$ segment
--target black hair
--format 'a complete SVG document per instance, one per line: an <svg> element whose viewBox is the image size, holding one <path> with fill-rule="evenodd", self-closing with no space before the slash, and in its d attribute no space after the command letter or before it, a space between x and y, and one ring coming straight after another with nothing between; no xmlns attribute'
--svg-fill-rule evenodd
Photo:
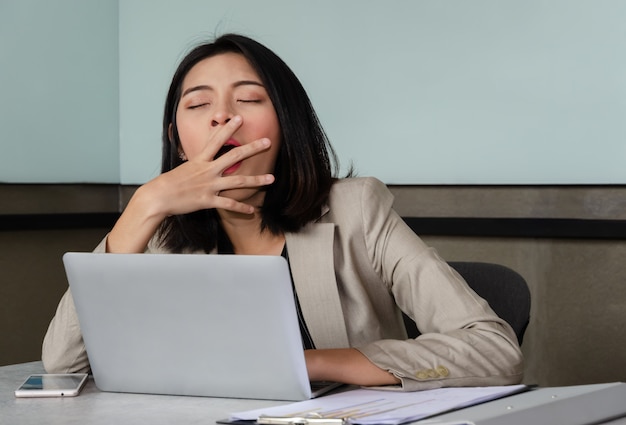
<svg viewBox="0 0 626 425"><path fill-rule="evenodd" d="M166 172L180 165L183 161L179 158L180 142L176 122L176 113L181 96L183 80L190 70L202 60L224 53L237 53L243 55L258 75L265 87L278 117L282 137L274 172L275 182L266 188L265 199L260 211L262 219L261 228L274 234L296 231L320 216L322 206L327 202L329 192L338 171L337 158L321 125L305 90L296 76L283 60L268 48L253 39L237 34L224 34L212 42L199 45L190 51L180 63L172 79L165 103L162 134L162 172ZM219 215L212 209L169 217L161 224L160 235L162 245L174 252L202 250L208 252L215 248L220 230Z"/></svg>

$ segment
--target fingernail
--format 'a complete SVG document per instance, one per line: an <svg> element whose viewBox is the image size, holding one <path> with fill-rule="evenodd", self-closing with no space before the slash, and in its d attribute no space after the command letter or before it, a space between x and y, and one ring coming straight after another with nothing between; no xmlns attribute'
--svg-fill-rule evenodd
<svg viewBox="0 0 626 425"><path fill-rule="evenodd" d="M236 124L240 123L242 120L241 116L240 116L237 115L232 118L232 121Z"/></svg>

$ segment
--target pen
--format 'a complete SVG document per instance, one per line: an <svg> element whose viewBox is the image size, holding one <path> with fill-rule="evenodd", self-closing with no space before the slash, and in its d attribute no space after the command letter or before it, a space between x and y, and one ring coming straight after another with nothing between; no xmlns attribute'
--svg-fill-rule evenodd
<svg viewBox="0 0 626 425"><path fill-rule="evenodd" d="M344 425L347 420L340 418L332 418L310 417L273 417L261 415L257 420L257 424L266 425Z"/></svg>

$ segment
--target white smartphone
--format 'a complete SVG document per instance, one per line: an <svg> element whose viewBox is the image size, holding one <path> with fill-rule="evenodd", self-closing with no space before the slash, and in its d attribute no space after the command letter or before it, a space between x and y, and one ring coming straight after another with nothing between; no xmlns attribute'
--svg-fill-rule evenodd
<svg viewBox="0 0 626 425"><path fill-rule="evenodd" d="M68 397L77 396L87 381L88 374L82 373L74 373L72 374L38 374L30 375L19 387L15 392L15 397Z"/></svg>

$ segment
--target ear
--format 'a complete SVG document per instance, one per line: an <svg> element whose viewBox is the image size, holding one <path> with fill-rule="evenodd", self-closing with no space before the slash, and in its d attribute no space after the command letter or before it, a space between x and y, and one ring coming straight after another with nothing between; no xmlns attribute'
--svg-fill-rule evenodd
<svg viewBox="0 0 626 425"><path fill-rule="evenodd" d="M168 138L170 142L170 143L174 144L173 130L173 126L171 122L168 127ZM187 157L180 145L177 150L178 150L178 155L181 161L187 161Z"/></svg>
<svg viewBox="0 0 626 425"><path fill-rule="evenodd" d="M172 144L174 139L173 134L173 126L171 122L168 127L168 139Z"/></svg>

